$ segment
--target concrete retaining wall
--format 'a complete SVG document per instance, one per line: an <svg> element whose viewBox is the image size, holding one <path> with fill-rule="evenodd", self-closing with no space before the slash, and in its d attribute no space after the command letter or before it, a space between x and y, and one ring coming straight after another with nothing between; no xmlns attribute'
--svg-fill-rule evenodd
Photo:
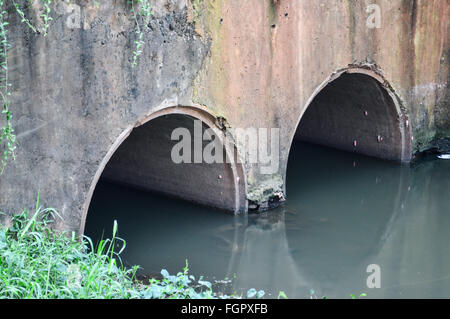
<svg viewBox="0 0 450 319"><path fill-rule="evenodd" d="M379 108L379 103L370 106L369 115L376 114L376 123L369 127L364 119L352 118L350 130L358 130L358 136L359 146L371 145L378 130L383 135L386 149L368 150L368 154L379 155L384 151L407 160L416 151L428 148L437 137L450 137L448 97L448 37L449 3L441 0L311 1L289 0L223 0L209 1L165 0L151 1L155 11L148 24L142 25L145 45L137 67L131 68L135 37L134 24L125 1L78 1L55 1L52 8L53 21L47 37L31 33L16 14L9 17L12 48L9 59L12 88L11 105L14 116L13 124L18 138L17 159L9 165L0 179L0 209L8 213L17 212L33 204L39 190L42 205L55 206L65 218L55 226L64 229L82 231L86 211L95 185L109 159L125 137L148 116L164 109L181 105L202 110L233 128L259 127L280 129L280 166L278 172L270 175L260 174L258 165L245 164L240 169L245 177L245 187L239 187L240 194L261 194L259 201L264 202L276 193L285 191L284 181L290 147L301 118L312 101L336 74L348 69L362 73L369 69L384 80L379 98L393 93L398 99L401 111L394 114L392 109ZM381 28L367 28L368 4L380 5ZM410 136L405 132L402 139L390 127L402 127L408 120ZM39 6L26 9L27 16L39 17ZM332 133L344 134L336 128L343 125L336 123ZM343 100L343 104L351 113L350 104ZM233 199L225 198L222 202L231 203ZM399 124L394 121L398 118L404 121ZM367 139L364 133L369 128Z"/></svg>

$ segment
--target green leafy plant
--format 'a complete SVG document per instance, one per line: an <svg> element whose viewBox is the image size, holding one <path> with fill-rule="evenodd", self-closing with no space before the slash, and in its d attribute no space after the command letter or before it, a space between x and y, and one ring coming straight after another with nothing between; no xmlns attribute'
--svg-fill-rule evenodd
<svg viewBox="0 0 450 319"><path fill-rule="evenodd" d="M135 22L135 31L136 39L134 40L135 48L133 51L133 59L131 63L133 67L137 65L138 59L142 52L143 47L145 43L143 40L143 33L140 26L138 19L139 16L143 17L144 22L147 23L150 16L152 12L150 5L149 0L127 0L131 8L130 10L133 18Z"/></svg>
<svg viewBox="0 0 450 319"><path fill-rule="evenodd" d="M9 228L1 227L0 232L0 296L6 298L139 298L140 294L133 285L133 279L138 267L126 269L117 262L118 257L125 245L118 251L114 250L117 244L124 244L123 240L115 236L117 231L117 226L115 222L113 239L101 240L96 249L89 238L85 237L80 241L74 234L60 233L53 230L48 226L59 216L55 209L50 208L42 209L37 199L35 211L31 215L27 210L11 217L12 224Z"/></svg>
<svg viewBox="0 0 450 319"><path fill-rule="evenodd" d="M259 299L264 297L265 293L263 290L261 290L257 291L256 289L252 288L247 291L247 298L255 298Z"/></svg>
<svg viewBox="0 0 450 319"><path fill-rule="evenodd" d="M315 290L311 289L310 292L310 299L327 299L327 297L325 296L323 296L319 298L316 293Z"/></svg>
<svg viewBox="0 0 450 319"><path fill-rule="evenodd" d="M288 298L285 292L284 291L280 291L278 297L278 299L288 299Z"/></svg>
<svg viewBox="0 0 450 319"><path fill-rule="evenodd" d="M367 297L367 294L365 293L361 293L359 296L360 298L363 297ZM357 296L354 294L350 294L350 297L353 299L357 299Z"/></svg>
<svg viewBox="0 0 450 319"><path fill-rule="evenodd" d="M37 32L37 29L30 21L25 15L18 3L14 0L12 0L15 10L19 15L21 18L21 22L26 24L32 31Z"/></svg>
<svg viewBox="0 0 450 319"><path fill-rule="evenodd" d="M50 17L51 8L50 7L52 0L41 0L41 2L43 6L43 12L41 15L41 17L43 21L43 30L42 30L45 37L47 35L47 31L50 26L50 21L54 20Z"/></svg>
<svg viewBox="0 0 450 319"><path fill-rule="evenodd" d="M8 78L8 52L10 48L7 35L8 31L8 23L6 20L7 13L4 9L4 0L0 0L0 39L1 43L0 50L0 93L2 101L2 113L4 117L4 123L1 127L0 143L3 147L3 151L1 155L0 174L1 174L6 166L9 159L11 158L15 159L16 138L12 124L11 126L12 115L9 102L10 90L9 91L10 84Z"/></svg>

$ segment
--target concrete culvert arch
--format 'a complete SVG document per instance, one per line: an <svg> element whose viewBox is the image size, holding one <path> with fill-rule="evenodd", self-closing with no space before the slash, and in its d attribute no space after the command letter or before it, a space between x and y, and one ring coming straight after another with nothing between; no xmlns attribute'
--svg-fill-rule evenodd
<svg viewBox="0 0 450 319"><path fill-rule="evenodd" d="M100 178L141 189L155 192L236 213L246 211L247 202L245 196L246 189L245 176L242 165L237 161L238 154L236 149L225 136L225 132L216 126L215 117L203 110L193 107L184 107L179 106L166 108L151 114L140 120L135 126L124 131L111 148L101 163L93 182L85 205L81 222L80 234L84 232L88 209L97 183ZM192 148L192 159L194 155L194 128L196 124L201 123L201 135L209 128L214 131L214 138L218 138L223 149L223 163L193 163L175 163L170 156L174 146L180 140L172 140L172 132L178 128L186 129L190 132ZM210 141L202 140L203 149Z"/></svg>
<svg viewBox="0 0 450 319"><path fill-rule="evenodd" d="M385 79L378 73L369 69L361 68L349 68L338 72L325 81L315 92L308 102L300 119L293 139L304 141L389 160L405 162L409 162L412 156L411 145L411 129L410 124L398 98Z"/></svg>

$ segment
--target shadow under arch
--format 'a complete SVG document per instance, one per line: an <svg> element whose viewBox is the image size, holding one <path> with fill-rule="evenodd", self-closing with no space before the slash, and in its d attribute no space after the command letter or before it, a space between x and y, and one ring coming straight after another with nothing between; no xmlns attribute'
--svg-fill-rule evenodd
<svg viewBox="0 0 450 319"><path fill-rule="evenodd" d="M188 164L182 163L184 169L188 170L187 165L197 165L197 172L199 165L203 165L203 169L207 170L203 176L195 176L197 180L190 180L191 185L186 184L185 187L199 186L204 178L216 178L214 179L224 187L208 188L209 194L202 198L196 196L201 194L193 192L184 194L180 188L178 192L166 189L162 191L148 184L130 182L130 180L120 181L120 174L111 173L111 179L136 187L164 193L168 195L234 212L235 214L247 211L246 190L247 192L246 176L243 166L238 160L239 155L236 147L217 124L217 118L212 114L203 108L195 106L177 106L162 107L144 116L133 125L125 129L116 139L100 163L92 181L83 207L79 233L83 235L89 208L97 183L108 168L108 164L112 162L118 155L120 149L138 132L146 134L141 131L147 127L151 127L154 122L159 121L159 128L164 128L165 132L156 130L157 134L163 135L170 143L169 129L185 125L191 125L194 120L201 120L203 131L208 128L213 130L215 138L219 139L224 151L224 163L222 164L225 174L218 175L217 164ZM124 168L124 163L118 164L119 170ZM171 161L169 150L166 160ZM171 128L160 124L172 124ZM211 195L215 197L210 200L206 198ZM167 169L165 174L169 174L171 170ZM130 158L126 158L121 162L125 162ZM227 190L226 194L220 190ZM162 175L160 180L167 176ZM145 179L149 176L140 176ZM220 192L214 195L214 191ZM165 144L161 142L160 146Z"/></svg>
<svg viewBox="0 0 450 319"><path fill-rule="evenodd" d="M291 133L290 144L291 148L294 140L298 138L315 143L333 147L344 150L385 159L403 162L409 162L412 157L411 126L406 112L400 99L383 75L371 66L350 66L334 73L319 85L308 100L297 122L296 129Z"/></svg>
<svg viewBox="0 0 450 319"><path fill-rule="evenodd" d="M384 248L386 242L395 232L399 224L399 219L404 213L404 204L408 202L410 181L410 167L357 154L330 150L316 145L305 144L301 147L297 146L292 155L291 160L298 160L297 165L291 168L287 180L289 200L286 204L286 234L288 246L299 272L311 281L317 289L321 287L330 297L338 297L338 291L359 291L365 282L366 267L371 263L379 264L378 256ZM322 280L325 276L327 280Z"/></svg>

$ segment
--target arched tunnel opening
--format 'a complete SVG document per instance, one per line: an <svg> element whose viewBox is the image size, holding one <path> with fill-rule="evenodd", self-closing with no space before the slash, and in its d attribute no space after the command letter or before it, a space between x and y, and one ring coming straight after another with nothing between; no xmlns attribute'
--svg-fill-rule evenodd
<svg viewBox="0 0 450 319"><path fill-rule="evenodd" d="M225 244L219 239L198 242L198 237L225 221L230 222L230 216L245 210L245 186L242 168L235 162L229 160L228 156L236 156L237 152L230 155L214 125L208 118L198 118L194 115L175 113L158 116L133 129L129 135L114 152L104 168L92 196L87 214L84 233L96 243L103 238L110 238L115 219L119 224L119 236L127 240L127 247L122 256L122 260L127 266L138 265L143 267L142 274L158 274L162 267L176 273L184 266L186 258L198 272L204 271L204 254L214 255L212 251ZM208 163L203 157L200 162L195 158L196 144L200 138L202 152L214 141L221 150L222 161ZM226 264L229 255L217 255L214 260L218 265ZM215 135L206 135L207 129L215 129ZM181 162L175 155L184 158ZM188 146L180 149L180 145Z"/></svg>
<svg viewBox="0 0 450 319"><path fill-rule="evenodd" d="M335 148L342 150L394 161L404 161L409 159L404 157L404 131L401 117L397 106L389 92L378 80L369 75L357 73L344 73L336 79L330 82L315 96L302 117L295 134L295 140L303 141Z"/></svg>
<svg viewBox="0 0 450 319"><path fill-rule="evenodd" d="M326 171L330 166L335 168L329 172L331 176L341 176L341 180L333 180L337 183L346 181L348 175L339 173L353 171L365 163L372 163L368 166L376 165L384 160L384 165L396 165L400 162L406 162L410 160L411 141L409 133L408 121L403 114L389 87L375 75L371 76L366 73L344 72L323 85L318 93L314 95L301 118L296 129L290 151L286 179L286 188L288 201L303 191L307 193L316 183L309 183L308 179L297 174L302 168L312 166L306 174Z"/></svg>
<svg viewBox="0 0 450 319"><path fill-rule="evenodd" d="M236 203L236 194L235 179L231 164L226 163L225 150L223 151L224 157L222 163L205 163L202 158L200 163L195 162L194 146L196 137L195 126L197 120L197 126L201 122L201 134L202 151L209 141L203 139L205 130L209 128L205 123L188 115L178 114L160 116L139 127L135 128L109 161L102 174L102 179L127 185L145 190L159 193L234 212ZM178 153L190 152L190 159L184 163L172 158L172 152L181 139L187 137L190 149L180 149ZM172 140L172 133L177 129L186 129L189 134L185 136L175 136Z"/></svg>

